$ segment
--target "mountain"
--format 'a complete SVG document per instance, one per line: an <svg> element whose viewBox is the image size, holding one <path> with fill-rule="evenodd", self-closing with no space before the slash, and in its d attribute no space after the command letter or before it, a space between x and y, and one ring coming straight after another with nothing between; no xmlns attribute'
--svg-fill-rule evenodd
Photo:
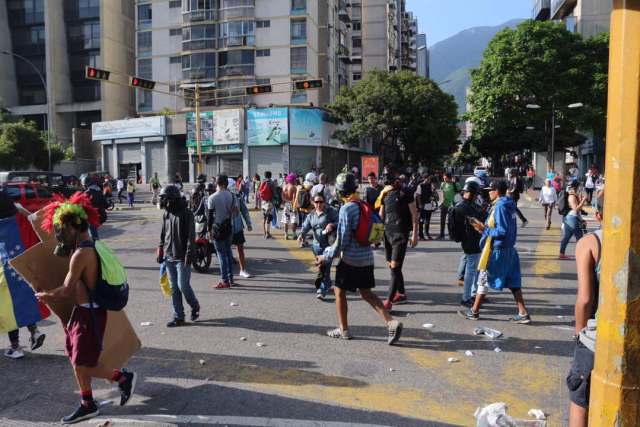
<svg viewBox="0 0 640 427"><path fill-rule="evenodd" d="M493 27L486 26L475 27L462 31L451 37L435 44L430 49L430 77L437 83L443 82L439 85L444 91L453 95L458 105L459 114L466 112L466 90L470 85L470 79L469 70L478 67L482 59L482 55L490 40L501 30L505 28L514 28L524 20L518 19Z"/></svg>

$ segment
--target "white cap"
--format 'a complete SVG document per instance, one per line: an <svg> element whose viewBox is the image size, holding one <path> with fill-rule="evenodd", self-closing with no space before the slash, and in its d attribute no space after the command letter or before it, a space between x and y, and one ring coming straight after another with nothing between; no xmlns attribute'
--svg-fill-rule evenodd
<svg viewBox="0 0 640 427"><path fill-rule="evenodd" d="M306 174L304 181L315 184L316 182L317 184L317 177L315 173L314 172L310 172Z"/></svg>

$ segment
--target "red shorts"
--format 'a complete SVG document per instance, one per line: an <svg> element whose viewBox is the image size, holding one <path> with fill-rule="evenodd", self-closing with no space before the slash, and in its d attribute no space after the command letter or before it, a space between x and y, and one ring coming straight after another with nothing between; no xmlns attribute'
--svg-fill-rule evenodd
<svg viewBox="0 0 640 427"><path fill-rule="evenodd" d="M66 353L70 360L73 366L82 366L93 367L97 366L101 350L101 346L106 325L107 311L102 308L94 308L95 324L90 309L76 305L73 310L68 324L65 330L65 345Z"/></svg>

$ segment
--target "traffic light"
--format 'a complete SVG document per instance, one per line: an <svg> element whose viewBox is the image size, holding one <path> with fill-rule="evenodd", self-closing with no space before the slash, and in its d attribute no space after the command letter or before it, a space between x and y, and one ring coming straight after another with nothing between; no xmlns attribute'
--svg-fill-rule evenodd
<svg viewBox="0 0 640 427"><path fill-rule="evenodd" d="M251 86L246 88L246 94L249 95L253 95L267 93L271 93L272 91L272 86L270 85L258 85L256 86Z"/></svg>
<svg viewBox="0 0 640 427"><path fill-rule="evenodd" d="M108 80L110 75L110 72L105 70L98 69L94 67L86 66L85 69L85 78L89 79L98 80Z"/></svg>
<svg viewBox="0 0 640 427"><path fill-rule="evenodd" d="M129 85L138 88L151 90L154 89L156 83L155 82L150 80L144 79L138 77L132 76L129 81Z"/></svg>
<svg viewBox="0 0 640 427"><path fill-rule="evenodd" d="M298 90L304 90L320 88L322 87L322 80L318 79L319 80L310 80L296 81L295 84L295 89Z"/></svg>

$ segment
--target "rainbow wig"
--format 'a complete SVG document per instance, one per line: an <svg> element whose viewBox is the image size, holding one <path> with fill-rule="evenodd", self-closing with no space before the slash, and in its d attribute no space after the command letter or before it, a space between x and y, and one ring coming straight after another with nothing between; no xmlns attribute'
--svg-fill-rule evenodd
<svg viewBox="0 0 640 427"><path fill-rule="evenodd" d="M70 198L66 199L58 194L53 195L54 201L48 204L44 209L44 218L41 227L43 230L49 233L53 232L55 228L63 228L66 224L71 224L77 227L81 226L85 222L95 227L100 226L100 217L98 209L92 205L90 197L86 193L80 192L76 192Z"/></svg>

